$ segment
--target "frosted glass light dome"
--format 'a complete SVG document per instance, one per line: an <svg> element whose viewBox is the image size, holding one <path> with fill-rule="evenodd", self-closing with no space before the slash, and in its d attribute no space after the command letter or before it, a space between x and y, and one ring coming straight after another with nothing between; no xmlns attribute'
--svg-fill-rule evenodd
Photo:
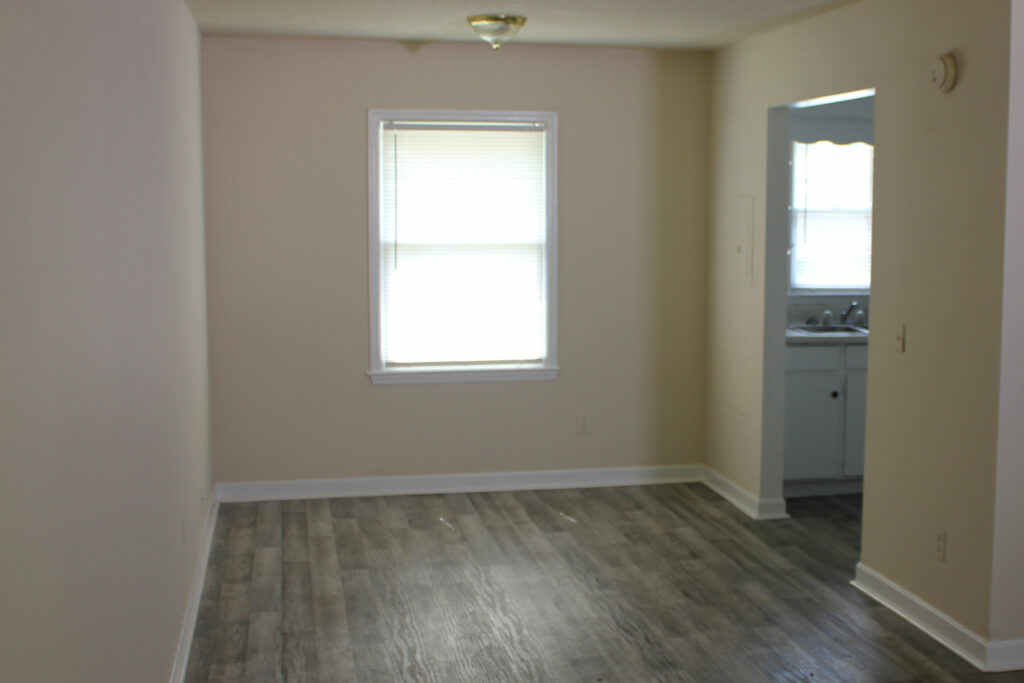
<svg viewBox="0 0 1024 683"><path fill-rule="evenodd" d="M481 38L490 44L496 51L507 41L515 36L526 21L525 17L516 15L494 14L492 15L476 15L467 17L467 22Z"/></svg>

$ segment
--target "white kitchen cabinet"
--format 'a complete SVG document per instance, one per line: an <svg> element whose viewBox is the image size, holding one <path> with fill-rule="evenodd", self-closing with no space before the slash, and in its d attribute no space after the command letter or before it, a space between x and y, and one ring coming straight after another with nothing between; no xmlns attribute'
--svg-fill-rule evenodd
<svg viewBox="0 0 1024 683"><path fill-rule="evenodd" d="M804 481L829 481L861 478L864 470L864 432L866 405L866 345L829 344L825 345L794 345L786 348L785 437L784 477L787 482Z"/></svg>
<svg viewBox="0 0 1024 683"><path fill-rule="evenodd" d="M786 480L835 478L841 475L842 444L841 435L843 412L838 396L839 376L836 371L801 371L787 373L785 412L785 443L784 476ZM836 393L838 398L832 398L831 393Z"/></svg>

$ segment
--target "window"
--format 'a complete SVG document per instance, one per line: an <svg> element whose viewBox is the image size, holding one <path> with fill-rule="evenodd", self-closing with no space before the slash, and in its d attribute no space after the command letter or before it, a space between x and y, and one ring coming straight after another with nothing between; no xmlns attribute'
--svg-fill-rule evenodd
<svg viewBox="0 0 1024 683"><path fill-rule="evenodd" d="M528 112L451 112L371 110L369 116L371 327L371 379L375 384L496 380L554 379L556 372L556 114Z"/></svg>
<svg viewBox="0 0 1024 683"><path fill-rule="evenodd" d="M873 185L873 146L863 142L838 145L827 140L811 143L793 142L793 196L791 218L790 290L866 291L870 289Z"/></svg>

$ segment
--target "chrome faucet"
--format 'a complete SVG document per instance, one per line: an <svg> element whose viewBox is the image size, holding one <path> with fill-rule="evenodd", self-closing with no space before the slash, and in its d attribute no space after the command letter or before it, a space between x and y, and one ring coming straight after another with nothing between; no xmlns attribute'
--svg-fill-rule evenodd
<svg viewBox="0 0 1024 683"><path fill-rule="evenodd" d="M853 311L858 308L858 302L854 301L840 314L840 320L842 323L846 323Z"/></svg>

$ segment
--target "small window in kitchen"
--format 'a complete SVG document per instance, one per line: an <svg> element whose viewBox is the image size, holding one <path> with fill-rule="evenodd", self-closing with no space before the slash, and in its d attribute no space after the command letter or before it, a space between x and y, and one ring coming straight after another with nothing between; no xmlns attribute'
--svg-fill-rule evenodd
<svg viewBox="0 0 1024 683"><path fill-rule="evenodd" d="M826 140L810 143L794 142L791 222L790 291L850 291L865 292L870 290L873 187L873 145L862 142L838 144Z"/></svg>

